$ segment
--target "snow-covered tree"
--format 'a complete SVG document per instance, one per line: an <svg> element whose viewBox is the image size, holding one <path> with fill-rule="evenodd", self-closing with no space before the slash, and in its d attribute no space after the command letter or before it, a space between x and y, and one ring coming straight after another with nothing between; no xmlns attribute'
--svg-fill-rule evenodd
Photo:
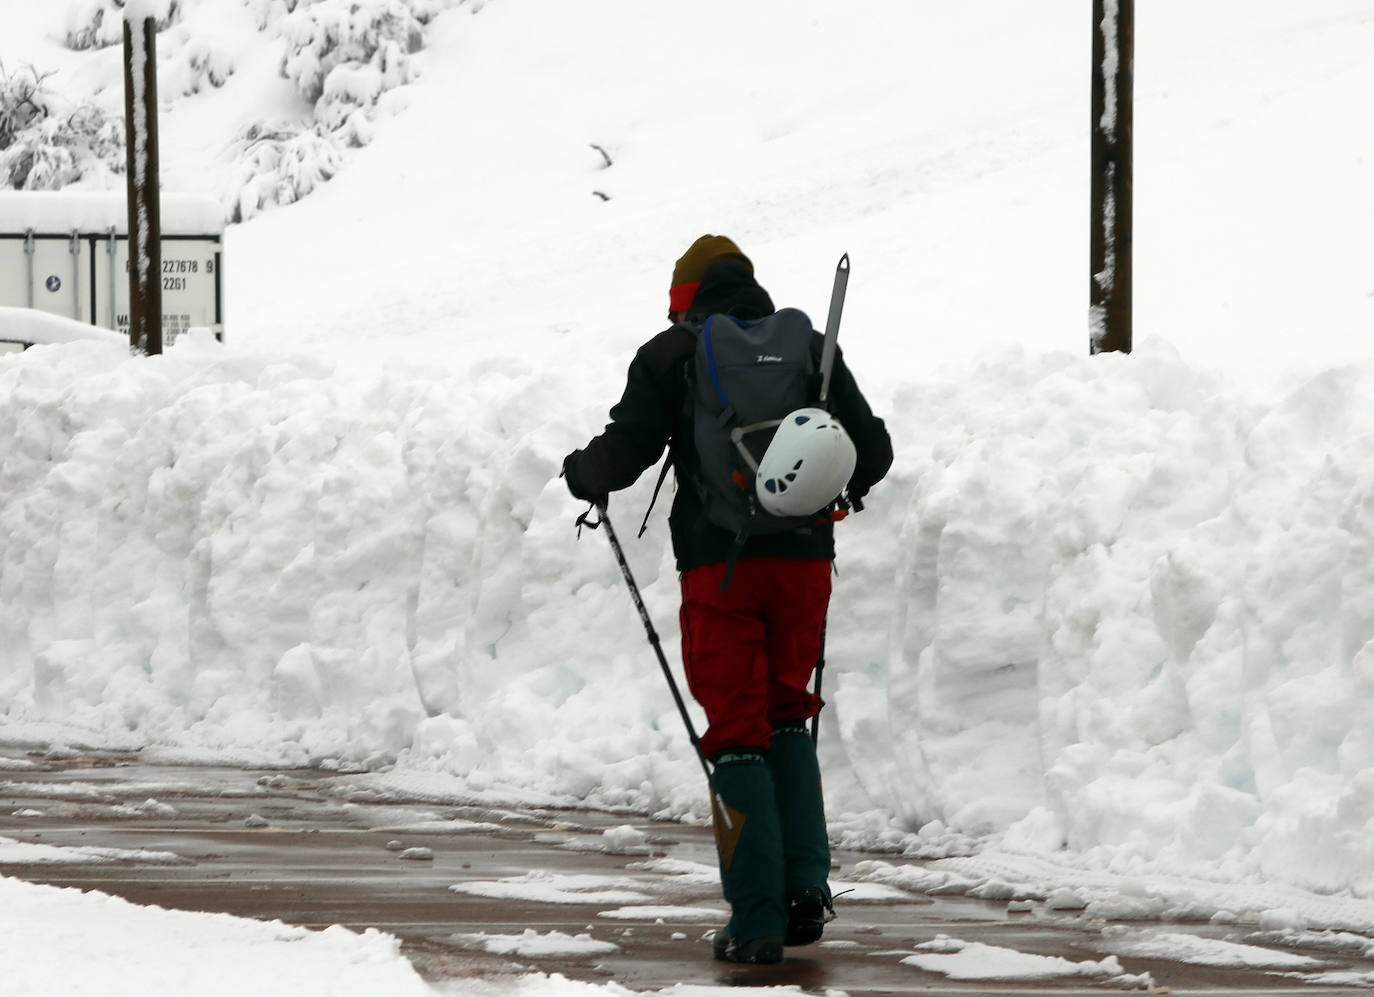
<svg viewBox="0 0 1374 997"><path fill-rule="evenodd" d="M309 3L311 0L244 0L245 4L256 18L259 30L264 31L276 28L284 17L294 11L302 2Z"/></svg>
<svg viewBox="0 0 1374 997"><path fill-rule="evenodd" d="M442 11L465 0L246 0L264 31L280 31L286 44L280 71L313 107L313 127L292 130L269 126L239 141L256 150L247 162L270 173L249 178L235 199L234 213L246 217L265 206L296 200L333 175L340 166L344 148L364 146L371 140L378 107L387 92L412 83L419 75L415 55L423 46L425 26Z"/></svg>
<svg viewBox="0 0 1374 997"><path fill-rule="evenodd" d="M267 118L244 129L229 142L225 155L234 167L223 195L230 217L246 218L269 206L290 203L306 195L341 169L347 150L370 143L379 116L395 105L386 95L417 80L426 26L444 10L466 4L475 13L483 0L241 0L263 34L282 45L280 74L292 83L304 102L299 120L287 123ZM124 173L124 127L117 111L103 112L93 103L76 104L47 90L44 76L31 69L7 77L0 66L0 187L56 189L76 183L91 187L114 186L111 175ZM209 11L197 0L146 0L159 32L176 25L159 48L159 92L163 103L225 85L235 70L232 48L205 28ZM71 49L85 51L121 44L126 0L68 0L63 37Z"/></svg>
<svg viewBox="0 0 1374 997"><path fill-rule="evenodd" d="M90 103L74 104L47 88L47 77L28 65L9 74L0 64L0 186L33 190L56 190L83 181L94 187L104 186L105 179L124 170L124 124Z"/></svg>
<svg viewBox="0 0 1374 997"><path fill-rule="evenodd" d="M236 222L252 217L264 208L294 203L337 174L342 162L342 155L336 138L314 127L303 129L285 124L273 126L254 125L244 130L231 144L228 154L236 165L236 192L229 208L230 220Z"/></svg>
<svg viewBox="0 0 1374 997"><path fill-rule="evenodd" d="M355 75L361 67L371 67L381 76L380 89L388 89L411 82L414 77L414 67L410 56L421 48L423 40L423 24L412 12L406 0L348 0L344 2L319 2L300 7L282 21L287 47L282 66L282 73L294 83L307 100L317 104L325 95L327 77L341 67ZM335 94L348 89L335 87Z"/></svg>
<svg viewBox="0 0 1374 997"><path fill-rule="evenodd" d="M177 95L185 96L224 86L235 70L233 59L229 51L217 40L193 36L180 49L175 51L165 60L160 59L158 87L162 100Z"/></svg>

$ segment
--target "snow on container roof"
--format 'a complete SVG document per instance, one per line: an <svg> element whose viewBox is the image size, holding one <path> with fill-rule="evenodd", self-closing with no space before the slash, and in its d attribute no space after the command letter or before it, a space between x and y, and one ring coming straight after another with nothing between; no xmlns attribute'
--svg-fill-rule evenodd
<svg viewBox="0 0 1374 997"><path fill-rule="evenodd" d="M0 233L21 234L31 231L37 234L106 233L112 226L118 233L127 234L127 196L124 192L56 191L0 191ZM225 226L223 206L214 198L204 195L163 193L160 198L161 229L164 235L222 235Z"/></svg>

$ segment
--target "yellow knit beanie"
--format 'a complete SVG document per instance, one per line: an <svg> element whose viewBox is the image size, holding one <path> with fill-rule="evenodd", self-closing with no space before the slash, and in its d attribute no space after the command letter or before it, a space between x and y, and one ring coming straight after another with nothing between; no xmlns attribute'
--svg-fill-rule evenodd
<svg viewBox="0 0 1374 997"><path fill-rule="evenodd" d="M696 240L675 264L670 287L670 312L686 311L694 298L703 277L711 265L723 259L730 259L741 264L752 274L753 268L752 263L729 237L717 235L704 235Z"/></svg>

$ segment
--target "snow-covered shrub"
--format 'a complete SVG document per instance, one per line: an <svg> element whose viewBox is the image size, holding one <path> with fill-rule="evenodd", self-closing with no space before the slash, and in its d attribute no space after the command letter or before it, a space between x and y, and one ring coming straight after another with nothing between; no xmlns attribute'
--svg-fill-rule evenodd
<svg viewBox="0 0 1374 997"><path fill-rule="evenodd" d="M297 10L319 5L338 5L338 0L244 0L245 4L256 19L260 30L269 30L277 28L285 18ZM401 0L414 18L422 24L426 24L444 10L464 4L472 4L474 12L481 9L482 0ZM355 1L345 0L345 5Z"/></svg>
<svg viewBox="0 0 1374 997"><path fill-rule="evenodd" d="M8 74L0 64L0 187L34 190L56 190L83 180L101 179L125 171L124 123L91 104L74 105L45 87L46 76L27 66Z"/></svg>
<svg viewBox="0 0 1374 997"><path fill-rule="evenodd" d="M283 60L282 71L308 101L316 103L324 96L326 79L335 68L342 66L371 66L383 75L383 90L408 83L415 77L411 55L420 49L423 39L423 23L413 14L406 0L350 0L336 3L319 2L299 8L282 22L288 48Z"/></svg>
<svg viewBox="0 0 1374 997"><path fill-rule="evenodd" d="M159 69L159 92L162 96L177 94L184 96L198 93L205 89L222 87L234 71L232 54L219 43L193 37Z"/></svg>
<svg viewBox="0 0 1374 997"><path fill-rule="evenodd" d="M415 55L423 46L424 27L441 12L471 0L243 0L265 33L279 33L286 43L280 70L313 108L313 124L302 127L259 125L242 133L228 152L238 166L241 188L231 196L230 215L236 219L251 217L264 207L292 203L334 175L340 167L343 150L370 143L376 117L398 105L387 95L415 81L418 71Z"/></svg>
<svg viewBox="0 0 1374 997"><path fill-rule="evenodd" d="M231 144L227 154L237 166L236 191L228 208L231 222L239 222L252 217L264 208L294 203L334 176L340 168L342 156L336 138L316 127L303 130L289 125L268 126L254 125L244 130Z"/></svg>
<svg viewBox="0 0 1374 997"><path fill-rule="evenodd" d="M407 4L411 10L413 16L423 24L427 24L446 9L465 3L473 3L475 9L480 9L481 0L407 0Z"/></svg>
<svg viewBox="0 0 1374 997"><path fill-rule="evenodd" d="M124 0L70 0L67 14L65 41L70 49L81 51L121 44L123 39L123 16ZM177 21L181 17L183 0L152 0L150 11L155 20L156 30L161 31Z"/></svg>
<svg viewBox="0 0 1374 997"><path fill-rule="evenodd" d="M379 104L387 93L414 81L417 71L413 55L423 47L423 26L448 7L464 0L249 0L268 13L293 7L280 21L287 45L281 72L313 106L316 125L333 136L339 147L364 146L371 140Z"/></svg>
<svg viewBox="0 0 1374 997"><path fill-rule="evenodd" d="M0 166L7 184L17 189L38 190L56 190L68 186L79 178L80 170L70 148L53 144L50 135L29 133L24 140L0 155ZM49 131L45 126L40 132Z"/></svg>
<svg viewBox="0 0 1374 997"><path fill-rule="evenodd" d="M256 18L259 30L265 31L274 28L279 25L281 21L303 3L309 4L310 0L245 0L246 5Z"/></svg>
<svg viewBox="0 0 1374 997"><path fill-rule="evenodd" d="M233 71L232 59L228 51L212 43L197 39L184 49L186 61L192 72L192 92L199 92L201 81L208 82L211 87L217 88L223 86Z"/></svg>
<svg viewBox="0 0 1374 997"><path fill-rule="evenodd" d="M339 65L331 71L325 82L325 90L316 105L316 121L321 127L337 136L343 144L358 147L368 144L372 136L372 127L369 115L386 89L384 74L370 66Z"/></svg>
<svg viewBox="0 0 1374 997"><path fill-rule="evenodd" d="M40 77L32 67L23 67L15 73L9 74L0 69L0 150L9 147L21 133L46 116L49 99L43 85L45 77Z"/></svg>

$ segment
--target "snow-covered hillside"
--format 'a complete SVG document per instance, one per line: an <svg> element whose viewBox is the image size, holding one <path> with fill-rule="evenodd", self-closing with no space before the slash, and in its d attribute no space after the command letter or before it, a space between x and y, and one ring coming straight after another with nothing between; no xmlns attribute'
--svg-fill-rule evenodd
<svg viewBox="0 0 1374 997"><path fill-rule="evenodd" d="M320 92L354 100L356 117L310 103L284 37L304 22L281 3L185 0L162 37L164 180L169 189L213 194L245 220L226 233L226 344L188 337L163 358L133 360L106 346L41 347L0 364L0 739L142 747L163 758L265 760L371 768L394 786L702 815L701 776L604 539L572 531L578 508L555 477L562 455L600 427L636 345L662 326L671 263L698 234L724 231L742 244L775 299L823 316L833 264L847 250L854 264L843 334L848 360L893 432L899 459L865 512L844 525L831 621L822 748L836 836L925 856L974 853L959 869L971 885L1018 869L1031 890L1098 873L1200 878L1196 909L1223 909L1239 886L1268 883L1359 898L1335 915L1316 905L1298 920L1374 926L1374 680L1373 227L1374 1L1155 3L1137 12L1136 354L1087 357L1089 12L1079 4L701 1L692 14L635 0L517 0L419 5L404 69L350 65ZM117 107L118 49L66 50L64 5L2 0L4 68L31 62L67 100ZM292 205L274 207L245 169L244 129L286 121L300 134L352 136L298 162L335 175ZM675 639L676 583L661 509L629 554L666 642ZM646 480L611 504L627 538L649 498ZM120 182L94 168L83 185Z"/></svg>

